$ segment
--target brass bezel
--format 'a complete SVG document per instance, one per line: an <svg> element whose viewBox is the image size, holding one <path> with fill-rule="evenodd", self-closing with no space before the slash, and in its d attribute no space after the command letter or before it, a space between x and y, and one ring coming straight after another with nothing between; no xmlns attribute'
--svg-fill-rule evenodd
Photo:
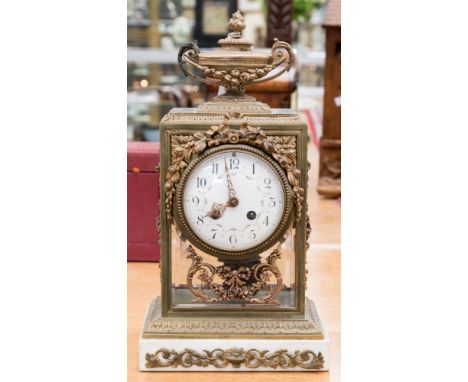
<svg viewBox="0 0 468 382"><path fill-rule="evenodd" d="M176 189L175 208L174 216L179 229L184 237L193 245L207 254L212 255L223 261L243 260L248 259L262 253L270 248L280 240L281 240L289 227L292 223L293 195L290 185L286 176L280 165L269 155L253 147L241 144L226 144L207 150L192 160L184 171L178 184ZM279 225L272 234L265 240L259 244L251 248L238 251L229 251L220 249L212 246L197 236L188 223L186 217L183 204L183 196L185 192L186 182L191 173L196 167L210 156L224 152L231 152L233 151L242 151L255 156L265 161L274 171L278 176L283 189L284 203L284 208Z"/></svg>

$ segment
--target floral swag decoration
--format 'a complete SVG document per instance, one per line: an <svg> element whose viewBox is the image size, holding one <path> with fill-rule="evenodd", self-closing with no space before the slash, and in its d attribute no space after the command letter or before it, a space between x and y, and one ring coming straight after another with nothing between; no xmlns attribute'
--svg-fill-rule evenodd
<svg viewBox="0 0 468 382"><path fill-rule="evenodd" d="M211 126L205 133L199 132L192 135L172 135L171 140L171 163L167 171L165 182L165 195L166 215L168 220L172 221L172 212L174 195L183 171L194 157L200 154L206 149L224 144L244 144L258 148L272 156L286 172L287 178L293 190L295 206L295 216L296 222L300 220L302 211L304 189L300 185L300 171L296 166L296 136L267 136L260 127L253 127L243 122L239 130L229 128L226 118L222 124Z"/></svg>

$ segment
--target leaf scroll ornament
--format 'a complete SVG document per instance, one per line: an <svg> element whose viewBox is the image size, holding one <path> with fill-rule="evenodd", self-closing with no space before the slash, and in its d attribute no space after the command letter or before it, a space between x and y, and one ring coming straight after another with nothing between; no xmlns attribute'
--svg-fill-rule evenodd
<svg viewBox="0 0 468 382"><path fill-rule="evenodd" d="M206 147L206 136L202 133L196 133L193 135L175 135L171 137L171 164L167 170L165 186L165 196L166 214L169 221L172 221L172 212L173 200L176 188L181 176L182 171L186 168L192 157L201 153Z"/></svg>
<svg viewBox="0 0 468 382"><path fill-rule="evenodd" d="M281 256L279 247L273 251L267 258L266 263L260 262L251 267L242 265L237 266L229 265L223 265L216 267L211 264L204 262L202 257L196 254L192 246L188 246L187 251L187 258L193 260L187 274L187 284L188 288L195 296L193 303L199 302L206 303L218 303L222 301L245 301L256 304L279 304L277 298L283 286L282 276L276 262ZM194 277L200 281L200 285L196 288L193 283ZM222 280L221 284L215 283L214 279L216 275ZM267 293L260 297L255 297L262 289ZM274 277L276 283L274 286L270 285L270 277ZM204 291L210 291L216 296L208 295Z"/></svg>
<svg viewBox="0 0 468 382"><path fill-rule="evenodd" d="M319 370L324 368L325 360L321 352L316 353L310 350L297 350L293 353L285 349L280 349L274 352L267 350L261 350L253 349L245 350L242 348L231 348L224 350L218 348L211 351L205 350L199 352L192 349L186 348L182 351L170 350L166 348L162 348L153 353L147 353L145 357L146 362L144 366L148 369L169 367L174 368L206 367L213 366L220 369L228 367L237 368L256 369L260 368L271 369L295 369L293 368Z"/></svg>

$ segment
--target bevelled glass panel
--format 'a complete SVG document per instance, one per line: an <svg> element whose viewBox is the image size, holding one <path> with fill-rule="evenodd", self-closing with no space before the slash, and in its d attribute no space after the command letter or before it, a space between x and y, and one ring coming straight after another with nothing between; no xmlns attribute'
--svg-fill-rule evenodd
<svg viewBox="0 0 468 382"><path fill-rule="evenodd" d="M283 309L287 310L295 307L296 268L294 252L294 235L295 231L292 227L287 230L282 241L260 254L249 259L240 261L220 261L217 257L210 255L195 247L182 238L176 226L172 223L171 262L171 275L172 279L171 292L172 308L179 309L199 309L216 310L243 309L250 310L256 307L263 309L279 310Z"/></svg>

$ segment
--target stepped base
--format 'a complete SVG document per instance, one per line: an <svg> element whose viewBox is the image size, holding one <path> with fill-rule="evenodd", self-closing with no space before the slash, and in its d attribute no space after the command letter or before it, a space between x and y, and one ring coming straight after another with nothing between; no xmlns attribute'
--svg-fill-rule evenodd
<svg viewBox="0 0 468 382"><path fill-rule="evenodd" d="M306 316L303 320L293 319L274 320L260 319L243 320L225 319L163 319L160 314L160 299L158 298L149 305L139 343L139 367L141 371L328 371L329 353L329 339L322 326L318 314L312 301L306 299Z"/></svg>

